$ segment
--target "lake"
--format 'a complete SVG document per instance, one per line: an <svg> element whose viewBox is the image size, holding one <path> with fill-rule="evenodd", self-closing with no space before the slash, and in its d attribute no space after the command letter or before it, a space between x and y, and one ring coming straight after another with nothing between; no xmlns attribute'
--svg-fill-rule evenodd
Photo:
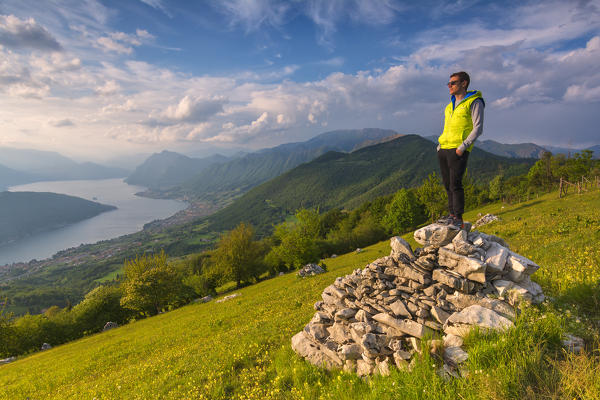
<svg viewBox="0 0 600 400"><path fill-rule="evenodd" d="M172 200L151 199L134 195L146 188L127 184L121 179L105 179L103 180L86 180L41 182L11 187L7 190L14 192L18 191L49 192L71 195L105 204L116 206L117 210L109 211L96 216L59 229L40 233L30 236L0 247L0 265L16 262L26 262L35 258L39 260L50 257L58 251L84 244L93 243L140 231L145 224L154 220L166 218L187 207L186 203Z"/></svg>

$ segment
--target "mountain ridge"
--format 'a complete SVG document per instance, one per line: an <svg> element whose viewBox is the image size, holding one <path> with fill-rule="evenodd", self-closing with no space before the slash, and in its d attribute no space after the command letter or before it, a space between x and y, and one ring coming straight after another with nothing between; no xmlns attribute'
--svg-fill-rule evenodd
<svg viewBox="0 0 600 400"><path fill-rule="evenodd" d="M6 147L0 147L0 159L5 167L25 174L22 180L14 181L10 184L4 183L6 182L0 179L0 186L6 186L29 183L36 181L65 180L92 179L99 179L120 178L126 176L127 172L125 169L107 166L91 162L85 162L79 163L56 152L28 149L21 149Z"/></svg>
<svg viewBox="0 0 600 400"><path fill-rule="evenodd" d="M303 142L288 143L255 152L219 165L214 165L204 170L199 174L182 185L180 192L197 196L202 199L214 199L216 193L224 193L234 197L245 191L301 164L311 160L329 151L351 151L365 141L381 140L385 138L398 135L398 132L392 130L372 128L349 130L337 130L323 133Z"/></svg>
<svg viewBox="0 0 600 400"><path fill-rule="evenodd" d="M271 224L280 222L301 207L321 207L322 211L334 207L354 207L365 201L371 200L376 197L390 194L403 187L412 187L422 183L429 173L436 171L439 167L434 143L417 135L405 135L394 140L363 148L351 153L328 152L281 175L253 188L225 208L206 218L209 223L208 230L220 231L231 229L241 221L248 222L258 227L260 233L268 232ZM535 159L522 159L508 158L492 154L475 148L470 157L469 164L470 171L478 171L472 175L476 182L485 182L490 180L502 169L506 176L521 173L534 164Z"/></svg>

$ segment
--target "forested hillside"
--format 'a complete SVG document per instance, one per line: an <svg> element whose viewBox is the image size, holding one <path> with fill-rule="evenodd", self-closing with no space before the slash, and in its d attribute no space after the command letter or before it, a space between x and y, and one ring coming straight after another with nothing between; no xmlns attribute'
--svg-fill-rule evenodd
<svg viewBox="0 0 600 400"><path fill-rule="evenodd" d="M144 186L153 189L164 190L180 184L189 179L211 165L221 163L227 160L226 156L216 155L204 158L192 158L178 153L167 151L163 151L160 153L156 153L151 156L135 169L125 180L128 184Z"/></svg>
<svg viewBox="0 0 600 400"><path fill-rule="evenodd" d="M115 209L116 207L86 200L77 197L53 193L35 192L6 192L0 192L0 244L4 243L42 231L54 229L72 223L95 216L103 212Z"/></svg>
<svg viewBox="0 0 600 400"><path fill-rule="evenodd" d="M357 129L353 130L341 130L323 133L305 142L285 144L246 155L218 165L210 166L183 184L177 192L205 200L226 200L238 197L253 187L269 180L301 164L312 160L329 151L336 151L347 152L398 135L396 131L380 129Z"/></svg>
<svg viewBox="0 0 600 400"><path fill-rule="evenodd" d="M351 209L376 197L391 194L403 187L407 188L417 186L432 172L439 169L435 144L417 135L407 135L391 141L364 148L351 153L330 152L310 162L303 164L284 174L251 190L229 206L208 218L210 230L226 230L232 228L241 221L252 223L261 232L268 232L273 223L278 223L300 208L320 207L322 211L336 207ZM500 157L475 148L469 158L469 172L475 183L483 184L488 182L501 172L507 177L524 173L534 164L535 159L520 159Z"/></svg>

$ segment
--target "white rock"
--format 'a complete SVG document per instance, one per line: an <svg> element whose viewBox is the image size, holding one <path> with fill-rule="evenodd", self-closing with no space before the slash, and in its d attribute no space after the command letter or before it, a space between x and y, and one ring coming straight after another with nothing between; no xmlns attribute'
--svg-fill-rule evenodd
<svg viewBox="0 0 600 400"><path fill-rule="evenodd" d="M375 364L373 363L368 362L362 359L361 360L357 360L357 375L360 376L366 376L371 375L375 367Z"/></svg>
<svg viewBox="0 0 600 400"><path fill-rule="evenodd" d="M6 364L12 362L16 360L16 357L12 356L4 359L0 359L0 365L2 364Z"/></svg>
<svg viewBox="0 0 600 400"><path fill-rule="evenodd" d="M527 275L531 275L537 271L537 270L541 267L531 260L523 256L512 251L510 251L510 257L516 259L519 263L525 267L525 272Z"/></svg>
<svg viewBox="0 0 600 400"><path fill-rule="evenodd" d="M302 331L292 337L292 348L296 353L305 358L314 365L320 367L324 367L330 369L336 367L341 368L341 363L338 363L330 358L323 352L321 350L319 345L312 341L308 335L303 331Z"/></svg>
<svg viewBox="0 0 600 400"><path fill-rule="evenodd" d="M462 337L456 335L448 334L450 335L445 335L443 339L443 343L445 347L460 347L463 345L464 341Z"/></svg>
<svg viewBox="0 0 600 400"><path fill-rule="evenodd" d="M434 223L419 229L414 232L414 239L420 244L425 246L428 245L432 245L440 247L450 243L454 237L460 230L455 227Z"/></svg>
<svg viewBox="0 0 600 400"><path fill-rule="evenodd" d="M456 366L464 362L468 359L468 353L464 351L461 347L455 346L445 348L443 357L445 362L451 365Z"/></svg>
<svg viewBox="0 0 600 400"><path fill-rule="evenodd" d="M486 279L485 274L487 265L480 260L464 256L444 248L440 248L438 252L438 262L440 265L448 267L462 276L470 280L481 283L485 283Z"/></svg>
<svg viewBox="0 0 600 400"><path fill-rule="evenodd" d="M415 257L410 245L407 241L402 238L398 236L393 236L390 241L390 245L392 250L391 252L391 256L397 258L400 254L404 254L412 260L416 258Z"/></svg>
<svg viewBox="0 0 600 400"><path fill-rule="evenodd" d="M387 358L381 362L377 362L376 365L375 372L380 375L384 376L388 376L390 375L390 371L389 362Z"/></svg>
<svg viewBox="0 0 600 400"><path fill-rule="evenodd" d="M511 281L503 280L496 280L492 282L492 284L498 292L499 296L505 296L506 292L514 287L515 284Z"/></svg>
<svg viewBox="0 0 600 400"><path fill-rule="evenodd" d="M349 359L356 360L360 359L362 350L361 346L355 343L351 343L353 344L342 345L340 349L340 354L342 358L342 359L347 360Z"/></svg>
<svg viewBox="0 0 600 400"><path fill-rule="evenodd" d="M506 248L495 242L492 242L486 252L485 262L491 272L501 272L504 270L508 256L510 251Z"/></svg>
<svg viewBox="0 0 600 400"><path fill-rule="evenodd" d="M304 331L317 341L324 341L330 335L328 331L327 325L322 324L310 323L305 326Z"/></svg>
<svg viewBox="0 0 600 400"><path fill-rule="evenodd" d="M430 311L431 315L440 323L443 325L444 324L445 324L450 315L450 314L445 311L437 306L433 306Z"/></svg>
<svg viewBox="0 0 600 400"><path fill-rule="evenodd" d="M472 305L459 312L452 314L447 321L447 325L456 324L474 325L485 329L500 330L502 331L514 326L513 322L506 318L501 316L495 312L479 305Z"/></svg>
<svg viewBox="0 0 600 400"><path fill-rule="evenodd" d="M216 303L221 303L232 299L237 297L241 295L240 293L235 293L230 295L229 295L222 298L218 300L216 300Z"/></svg>

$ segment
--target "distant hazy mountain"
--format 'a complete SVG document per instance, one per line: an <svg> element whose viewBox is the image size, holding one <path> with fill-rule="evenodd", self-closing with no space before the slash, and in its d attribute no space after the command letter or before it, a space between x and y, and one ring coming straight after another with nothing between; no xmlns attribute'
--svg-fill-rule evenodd
<svg viewBox="0 0 600 400"><path fill-rule="evenodd" d="M236 197L253 187L279 175L301 164L312 160L329 151L335 151L348 152L365 144L399 135L394 130L374 129L356 129L354 130L339 130L323 133L305 142L290 143L248 154L224 163L208 167L181 186L181 192L203 199L213 199L217 197L229 196Z"/></svg>
<svg viewBox="0 0 600 400"><path fill-rule="evenodd" d="M345 207L351 209L378 196L390 194L403 187L409 187L421 184L428 174L439 169L434 143L417 135L407 135L391 141L363 148L351 153L329 152L307 163L301 165L252 189L228 206L209 217L208 230L219 231L231 229L240 222L248 222L256 226L261 233L268 232L273 223L278 223L301 207L320 207L322 212L333 207ZM487 182L502 170L508 176L526 172L535 161L531 159L508 158L495 155L476 148L472 153L469 160L470 169L477 172L472 174L472 178L479 182Z"/></svg>
<svg viewBox="0 0 600 400"><path fill-rule="evenodd" d="M521 158L534 158L538 159L541 158L542 153L546 151L544 147L531 143L507 144L500 143L492 140L479 140L475 142L475 146L490 153L506 157Z"/></svg>
<svg viewBox="0 0 600 400"><path fill-rule="evenodd" d="M600 158L600 145L596 145L588 148L586 149L591 150L593 151L593 158L597 158L596 159Z"/></svg>
<svg viewBox="0 0 600 400"><path fill-rule="evenodd" d="M545 146L546 149L554 154L563 154L568 156L572 156L576 153L580 152L583 149L567 148L552 146ZM585 148L593 151L593 158L597 159L600 158L600 145L596 145L591 147Z"/></svg>
<svg viewBox="0 0 600 400"><path fill-rule="evenodd" d="M61 194L38 192L6 192L0 192L0 245L7 242L31 235L38 232L55 229L85 219L90 218L103 212L116 209L116 207L86 200L81 198Z"/></svg>
<svg viewBox="0 0 600 400"><path fill-rule="evenodd" d="M167 151L153 154L140 165L135 170L125 181L130 184L143 186L154 189L167 189L180 184L189 179L211 165L222 163L228 159L224 156L220 155L215 155L204 158L191 158L178 153Z"/></svg>
<svg viewBox="0 0 600 400"><path fill-rule="evenodd" d="M96 179L117 178L127 176L127 171L120 168L109 167L90 162L78 163L58 153L46 151L0 147L0 164L15 170L23 172L35 177L35 180L62 180L85 179ZM24 181L17 183L27 183Z"/></svg>
<svg viewBox="0 0 600 400"><path fill-rule="evenodd" d="M505 157L518 158L534 158L539 159L546 148L532 143L505 144L491 140L480 140L475 141L475 147L476 147L493 154ZM427 139L435 143L438 143L438 136L423 136Z"/></svg>
<svg viewBox="0 0 600 400"><path fill-rule="evenodd" d="M19 171L0 165L0 191L5 189L10 186L31 182L32 182L36 179L34 177L26 173Z"/></svg>
<svg viewBox="0 0 600 400"><path fill-rule="evenodd" d="M149 153L137 153L133 154L121 155L115 156L107 155L107 158L100 164L124 169L128 171L127 175L134 171L136 167L143 163L151 154Z"/></svg>

